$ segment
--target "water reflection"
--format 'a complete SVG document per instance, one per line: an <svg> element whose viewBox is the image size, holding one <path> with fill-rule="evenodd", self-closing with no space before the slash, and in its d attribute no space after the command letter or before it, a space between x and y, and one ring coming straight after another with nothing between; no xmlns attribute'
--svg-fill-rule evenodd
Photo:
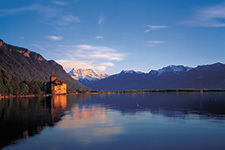
<svg viewBox="0 0 225 150"><path fill-rule="evenodd" d="M106 149L110 147L113 149L124 149L128 148L139 149L193 149L193 144L200 149L216 146L216 149L224 149L225 121L225 93L150 93L148 94L128 94L74 95L62 95L49 97L10 99L6 99L0 100L0 149L8 145L15 143L16 147L9 147L9 149L39 149L40 144L31 140L24 140L26 143L18 143L16 139L24 139L37 134L41 135L32 140L42 141L41 145L43 149L91 149L97 145L99 149ZM205 145L198 143L199 139L206 141Z"/></svg>
<svg viewBox="0 0 225 150"><path fill-rule="evenodd" d="M111 111L106 109L104 106L99 105L95 105L89 106L81 105L75 104L71 110L71 111L70 115L65 116L61 122L58 125L60 128L65 130L65 132L69 132L73 135L70 137L75 139L81 144L86 144L104 142L111 140L111 136L116 135L122 133L122 127L114 122L113 118L107 118L106 113L106 111Z"/></svg>
<svg viewBox="0 0 225 150"><path fill-rule="evenodd" d="M0 102L0 148L1 148L7 145L12 144L18 139L27 138L36 134L38 134L42 131L44 126L54 126L56 122L60 121L63 115L66 108L66 102L67 100L65 95L58 96L48 97L22 98L16 99L17 98L11 99L1 99Z"/></svg>
<svg viewBox="0 0 225 150"><path fill-rule="evenodd" d="M51 97L52 103L52 104L51 108L58 109L66 109L67 105L67 96L65 95L55 95Z"/></svg>
<svg viewBox="0 0 225 150"><path fill-rule="evenodd" d="M220 119L224 119L225 111L225 93L203 93L205 94L197 93L151 93L147 94L108 94L104 95L104 98L101 98L97 95L93 95L91 99L91 103L104 103L108 107L119 110L122 114L134 114L139 111L148 111L154 114L160 114L166 117L179 117L185 119L187 114L196 114L200 117L213 118ZM83 102L88 104L88 101ZM137 106L138 103L138 108Z"/></svg>

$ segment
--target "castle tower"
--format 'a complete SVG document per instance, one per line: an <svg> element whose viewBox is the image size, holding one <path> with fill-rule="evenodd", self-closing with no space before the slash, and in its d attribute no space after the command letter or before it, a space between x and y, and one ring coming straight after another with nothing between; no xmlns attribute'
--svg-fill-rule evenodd
<svg viewBox="0 0 225 150"><path fill-rule="evenodd" d="M54 74L54 72L50 77L50 82L52 82L56 80L57 78Z"/></svg>

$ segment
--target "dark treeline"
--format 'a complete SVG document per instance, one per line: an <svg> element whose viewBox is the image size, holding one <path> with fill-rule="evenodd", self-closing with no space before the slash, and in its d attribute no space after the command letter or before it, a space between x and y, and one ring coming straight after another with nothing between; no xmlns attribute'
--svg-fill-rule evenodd
<svg viewBox="0 0 225 150"><path fill-rule="evenodd" d="M35 94L41 94L46 93L43 90L43 82L41 81L34 81L36 80L28 81L22 81L22 83L18 77L15 77L11 78L11 77L6 71L1 69L0 72L0 95L6 96L9 95L18 95Z"/></svg>

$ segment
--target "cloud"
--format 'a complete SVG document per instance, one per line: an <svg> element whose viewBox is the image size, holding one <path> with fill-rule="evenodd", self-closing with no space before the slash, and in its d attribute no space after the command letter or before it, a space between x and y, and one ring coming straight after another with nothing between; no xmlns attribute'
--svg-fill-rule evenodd
<svg viewBox="0 0 225 150"><path fill-rule="evenodd" d="M156 45L153 44L152 44L145 45L148 47L152 47Z"/></svg>
<svg viewBox="0 0 225 150"><path fill-rule="evenodd" d="M102 46L98 46L84 45L75 45L74 47L79 49L80 50L94 50L104 52L114 52L117 50L108 47Z"/></svg>
<svg viewBox="0 0 225 150"><path fill-rule="evenodd" d="M156 44L161 44L165 42L163 41L148 41L145 43Z"/></svg>
<svg viewBox="0 0 225 150"><path fill-rule="evenodd" d="M46 51L43 47L39 45L34 44L32 45L34 48L38 48L37 49L42 51Z"/></svg>
<svg viewBox="0 0 225 150"><path fill-rule="evenodd" d="M106 63L102 63L101 65L106 66L113 66L115 65L111 62L104 62Z"/></svg>
<svg viewBox="0 0 225 150"><path fill-rule="evenodd" d="M71 46L63 45L57 45L58 48L71 48Z"/></svg>
<svg viewBox="0 0 225 150"><path fill-rule="evenodd" d="M85 49L83 50L88 49L95 49L95 48L89 45L75 45L77 46L73 46L79 49Z"/></svg>
<svg viewBox="0 0 225 150"><path fill-rule="evenodd" d="M78 48L77 50L73 52L75 55L81 58L86 59L106 60L115 61L119 61L123 60L124 54L118 53L117 54L116 50L108 47L100 46L83 45L78 45L74 47Z"/></svg>
<svg viewBox="0 0 225 150"><path fill-rule="evenodd" d="M151 31L156 30L167 28L169 27L165 26L155 26L151 25L147 25L145 26L149 28L147 29L143 32L147 33Z"/></svg>
<svg viewBox="0 0 225 150"><path fill-rule="evenodd" d="M98 65L95 65L92 67L89 68L95 69L101 71L105 71L108 66L113 66L115 65L111 62L105 62Z"/></svg>
<svg viewBox="0 0 225 150"><path fill-rule="evenodd" d="M95 66L92 68L100 71L105 71L106 70L106 66Z"/></svg>
<svg viewBox="0 0 225 150"><path fill-rule="evenodd" d="M103 19L102 14L99 18L98 22L99 26L101 26L103 22Z"/></svg>
<svg viewBox="0 0 225 150"><path fill-rule="evenodd" d="M191 19L190 19L186 21L182 22L182 24L190 26L203 27L225 27L225 21L224 23L225 17L225 3L219 5L208 7L200 8L195 10L194 14Z"/></svg>
<svg viewBox="0 0 225 150"><path fill-rule="evenodd" d="M100 40L98 39L103 39L103 36L96 36L95 39Z"/></svg>
<svg viewBox="0 0 225 150"><path fill-rule="evenodd" d="M53 3L60 6L64 6L68 4L67 2L58 1L56 0L52 0Z"/></svg>
<svg viewBox="0 0 225 150"><path fill-rule="evenodd" d="M0 16L17 15L21 13L23 13L29 11L37 11L40 7L40 5L31 5L29 6L18 8L4 9L0 9Z"/></svg>
<svg viewBox="0 0 225 150"><path fill-rule="evenodd" d="M64 38L60 36L46 36L47 39L52 40L62 40Z"/></svg>
<svg viewBox="0 0 225 150"><path fill-rule="evenodd" d="M64 58L56 61L61 64L65 69L80 68L89 68L96 69L100 71L103 71L108 67L114 66L114 61L122 61L126 55L127 54L120 53L115 49L103 46L82 45L81 45L77 45L73 46L57 46L58 50L61 54L65 56Z"/></svg>
<svg viewBox="0 0 225 150"><path fill-rule="evenodd" d="M146 41L147 45L146 46L150 47L157 46L155 45L166 43L163 41Z"/></svg>
<svg viewBox="0 0 225 150"><path fill-rule="evenodd" d="M69 15L67 16L62 16L62 19L68 23L73 23L73 22L77 23L81 22L79 18L75 16Z"/></svg>
<svg viewBox="0 0 225 150"><path fill-rule="evenodd" d="M63 9L56 7L48 7L40 5L31 5L29 6L17 8L5 9L0 9L0 16L19 15L23 13L35 12L40 18L40 22L50 25L57 29L74 29L70 26L75 23L79 23L81 22L79 18L80 17L75 16L71 14L66 13ZM55 2L59 4L59 1L53 1ZM35 15L34 17L36 17Z"/></svg>
<svg viewBox="0 0 225 150"><path fill-rule="evenodd" d="M88 62L86 61L79 60L75 58L74 58L70 60L66 60L60 59L62 60L56 60L58 63L62 65L65 69L69 71L73 68L81 68L88 69L86 68L95 69L99 71L105 71L108 66L114 66L113 62L112 64L108 64L106 61L106 63L98 64L94 64L93 61Z"/></svg>
<svg viewBox="0 0 225 150"><path fill-rule="evenodd" d="M82 61L78 60L74 58L70 60L68 59L69 60L63 59L56 60L59 64L63 65L63 67L68 69L69 67L69 69L74 68L93 68L91 65L84 61Z"/></svg>

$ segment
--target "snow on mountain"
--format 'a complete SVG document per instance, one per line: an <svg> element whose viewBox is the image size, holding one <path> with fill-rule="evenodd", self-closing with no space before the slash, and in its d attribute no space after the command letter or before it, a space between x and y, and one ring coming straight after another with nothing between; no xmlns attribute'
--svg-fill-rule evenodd
<svg viewBox="0 0 225 150"><path fill-rule="evenodd" d="M144 73L140 71L128 70L123 70L119 73L122 74L142 74Z"/></svg>
<svg viewBox="0 0 225 150"><path fill-rule="evenodd" d="M162 68L158 70L152 70L148 73L139 74L134 71L130 70L124 70L117 74L112 75L107 78L86 84L89 87L93 90L118 90L141 89L178 89L193 88L200 89L204 88L211 89L225 89L225 64L217 63L216 64L204 65L199 66L194 68L192 68L185 66L178 65L178 66L173 65Z"/></svg>
<svg viewBox="0 0 225 150"><path fill-rule="evenodd" d="M133 70L132 70L123 70L119 73L122 74L133 74L137 72Z"/></svg>
<svg viewBox="0 0 225 150"><path fill-rule="evenodd" d="M151 69L150 74L159 76L163 74L164 73L168 73L172 72L176 74L177 73L183 72L184 71L186 72L191 70L192 68L187 66L179 65L169 65L171 66L164 67L158 70L152 70ZM129 70L122 70L116 77L120 76L122 74L146 74L144 73L139 71Z"/></svg>
<svg viewBox="0 0 225 150"><path fill-rule="evenodd" d="M105 73L100 73L93 71L95 70L89 69L76 69L74 68L67 74L72 75L70 76L77 80L84 79L86 79L90 81L93 80L97 80L105 78L111 76Z"/></svg>
<svg viewBox="0 0 225 150"><path fill-rule="evenodd" d="M169 66L168 66L158 70L154 70L150 72L153 73L158 73L158 77L159 76L162 74L168 72L166 73L170 72L177 73L185 71L189 71L193 68L187 66L179 65L175 66L177 65L171 65Z"/></svg>
<svg viewBox="0 0 225 150"><path fill-rule="evenodd" d="M214 64L203 65L192 68L190 67L179 65L173 65L162 68L158 70L152 70L148 73L141 72L137 72L133 70L123 70L119 73L112 75L111 76L101 80L94 80L80 79L79 81L83 84L89 87L93 90L118 90L141 89L174 89L191 88L202 89L200 88L216 89L225 88L225 64L219 63Z"/></svg>

